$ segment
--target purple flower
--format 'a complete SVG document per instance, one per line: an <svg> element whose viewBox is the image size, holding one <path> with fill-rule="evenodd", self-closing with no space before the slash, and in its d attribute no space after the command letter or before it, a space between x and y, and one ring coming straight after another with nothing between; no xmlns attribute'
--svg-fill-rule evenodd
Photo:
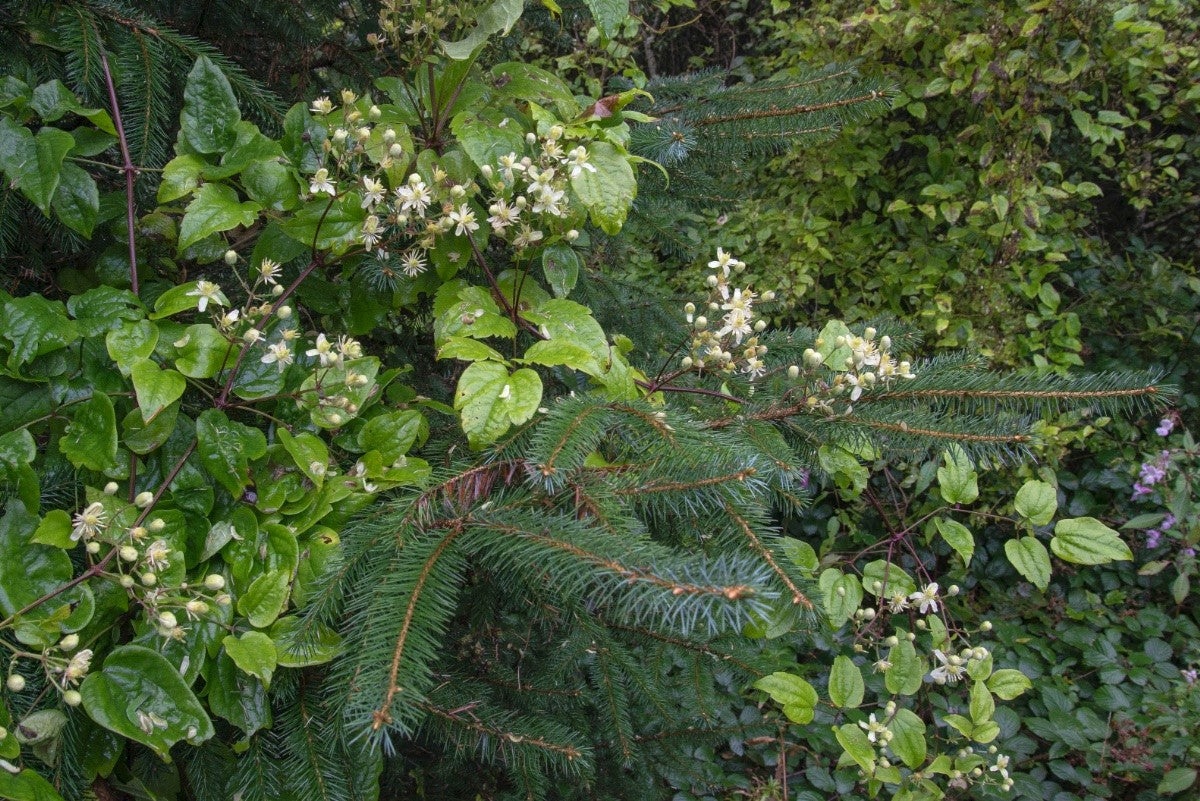
<svg viewBox="0 0 1200 801"><path fill-rule="evenodd" d="M1189 669L1181 671L1183 677L1187 682L1189 684L1195 684L1200 675L1196 669Z"/></svg>
<svg viewBox="0 0 1200 801"><path fill-rule="evenodd" d="M1161 420L1154 432L1160 436L1165 437L1169 435L1173 429L1174 425L1174 421L1169 417Z"/></svg>
<svg viewBox="0 0 1200 801"><path fill-rule="evenodd" d="M1177 521L1175 517L1169 513L1165 515L1165 516L1160 526L1162 531L1166 531L1171 529Z"/></svg>
<svg viewBox="0 0 1200 801"><path fill-rule="evenodd" d="M1146 549L1151 550L1157 548L1160 544L1162 533L1161 531L1154 529L1146 530Z"/></svg>
<svg viewBox="0 0 1200 801"><path fill-rule="evenodd" d="M1139 481L1144 484L1150 486L1156 484L1166 476L1166 471L1156 463L1145 463L1141 465L1139 476Z"/></svg>
<svg viewBox="0 0 1200 801"><path fill-rule="evenodd" d="M1191 558L1196 556L1196 551L1194 547L1189 547L1182 550L1181 553L1183 556Z"/></svg>
<svg viewBox="0 0 1200 801"><path fill-rule="evenodd" d="M1135 483L1133 487L1134 491L1130 499L1136 499L1143 496L1151 494L1152 489L1139 483Z"/></svg>

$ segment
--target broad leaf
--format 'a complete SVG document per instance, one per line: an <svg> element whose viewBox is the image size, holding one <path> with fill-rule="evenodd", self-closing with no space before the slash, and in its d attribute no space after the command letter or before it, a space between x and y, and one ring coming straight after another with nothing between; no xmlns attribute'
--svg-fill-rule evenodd
<svg viewBox="0 0 1200 801"><path fill-rule="evenodd" d="M238 601L237 608L239 613L247 618L251 624L257 628L264 628L272 624L282 612L287 602L290 579L290 573L282 570L272 570L258 577L250 586Z"/></svg>
<svg viewBox="0 0 1200 801"><path fill-rule="evenodd" d="M103 471L116 466L117 432L114 408L111 400L104 393L95 393L88 400L76 405L65 433L59 440L59 449L74 465L97 471Z"/></svg>
<svg viewBox="0 0 1200 801"><path fill-rule="evenodd" d="M632 168L626 158L613 145L603 142L592 142L588 148L588 163L595 167L595 171L583 170L570 180L572 188L590 212L592 222L610 235L615 235L622 227L636 194L637 184Z"/></svg>
<svg viewBox="0 0 1200 801"><path fill-rule="evenodd" d="M265 687L269 689L271 678L277 665L277 654L275 644L269 636L259 631L249 631L238 636L228 635L221 641L226 652L241 671L259 678Z"/></svg>
<svg viewBox="0 0 1200 801"><path fill-rule="evenodd" d="M266 439L262 431L231 420L219 409L207 409L196 420L196 433L200 458L205 469L235 497L240 497L242 490L250 484L249 462L265 455L267 447Z"/></svg>
<svg viewBox="0 0 1200 801"><path fill-rule="evenodd" d="M941 495L949 504L968 504L975 501L979 494L976 472L970 459L961 447L955 446L943 454L944 466L938 469L937 474Z"/></svg>
<svg viewBox="0 0 1200 801"><path fill-rule="evenodd" d="M250 226L256 221L261 205L252 201L240 201L235 190L220 183L206 183L197 190L193 199L188 205L180 226L177 248L180 252L210 235L242 226Z"/></svg>
<svg viewBox="0 0 1200 801"><path fill-rule="evenodd" d="M467 36L456 42L441 41L442 48L446 55L455 60L462 61L470 58L477 48L495 33L507 33L521 16L524 6L523 0L494 0L489 6L475 16L476 25Z"/></svg>
<svg viewBox="0 0 1200 801"><path fill-rule="evenodd" d="M1012 700L1027 690L1032 688L1032 683L1021 671L1013 669L1001 669L994 672L986 681L988 689L998 697L1006 701Z"/></svg>
<svg viewBox="0 0 1200 801"><path fill-rule="evenodd" d="M130 372L143 421L150 422L165 408L180 398L186 388L186 379L175 370L161 369L152 359L145 359L131 365Z"/></svg>
<svg viewBox="0 0 1200 801"><path fill-rule="evenodd" d="M926 727L924 723L915 713L908 709L899 708L888 726L893 735L889 745L892 750L909 768L915 769L925 762L927 750L925 738Z"/></svg>
<svg viewBox="0 0 1200 801"><path fill-rule="evenodd" d="M207 154L220 152L232 146L236 138L236 126L241 118L237 102L229 82L221 70L206 56L201 55L196 61L188 77L184 93L184 104L181 114L181 133L185 141L198 152Z"/></svg>
<svg viewBox="0 0 1200 801"><path fill-rule="evenodd" d="M945 542L957 553L963 558L965 564L969 566L975 547L974 537L969 529L959 522L946 518L939 517L934 519L935 527Z"/></svg>
<svg viewBox="0 0 1200 801"><path fill-rule="evenodd" d="M1103 564L1115 561L1127 561L1133 558L1131 550L1121 539L1117 532L1092 517L1078 518L1061 520L1055 525L1055 534L1051 539L1050 546L1055 555L1066 561L1078 564L1091 565Z"/></svg>
<svg viewBox="0 0 1200 801"><path fill-rule="evenodd" d="M1015 509L1021 516L1037 526L1048 525L1057 510L1057 495L1054 487L1044 481L1026 481L1018 492L1015 501Z"/></svg>
<svg viewBox="0 0 1200 801"><path fill-rule="evenodd" d="M865 684L860 670L848 656L840 655L835 658L830 674L828 684L829 697L834 706L841 707L857 707L862 703L865 690Z"/></svg>
<svg viewBox="0 0 1200 801"><path fill-rule="evenodd" d="M1017 539L1012 539L1005 542L1005 552L1010 562L1019 573L1041 590L1045 590L1048 585L1051 573L1051 565L1048 552L1043 544L1034 537L1027 536Z"/></svg>
<svg viewBox="0 0 1200 801"><path fill-rule="evenodd" d="M784 672L775 672L756 681L752 687L768 693L773 700L783 706L785 713L789 719L796 723L805 724L812 721L816 704L818 700L818 694L809 682L798 676Z"/></svg>
<svg viewBox="0 0 1200 801"><path fill-rule="evenodd" d="M183 739L197 744L214 736L213 726L205 711L175 667L156 651L137 645L124 645L113 650L104 661L103 668L88 675L80 689L85 710L100 725L149 747L165 760L171 747Z"/></svg>

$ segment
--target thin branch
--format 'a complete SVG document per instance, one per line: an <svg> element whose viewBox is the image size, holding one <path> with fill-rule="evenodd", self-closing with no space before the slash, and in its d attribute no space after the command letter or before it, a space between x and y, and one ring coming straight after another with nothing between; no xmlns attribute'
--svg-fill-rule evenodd
<svg viewBox="0 0 1200 801"><path fill-rule="evenodd" d="M135 234L135 215L134 182L138 170L133 164L130 156L114 83L107 60L103 43L97 30L97 38L100 42L99 55L112 110L123 162L121 169L125 173L126 189L126 215L131 287L132 292L137 295L139 291Z"/></svg>

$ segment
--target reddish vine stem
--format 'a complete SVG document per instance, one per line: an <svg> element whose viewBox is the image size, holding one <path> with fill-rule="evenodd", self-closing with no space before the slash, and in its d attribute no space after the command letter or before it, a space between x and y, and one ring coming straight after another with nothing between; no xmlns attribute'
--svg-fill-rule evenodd
<svg viewBox="0 0 1200 801"><path fill-rule="evenodd" d="M118 554L119 548L113 547L102 559L71 580L38 598L0 622L0 628L4 628L20 617L50 600L68 591L78 585L102 573ZM193 439L164 481L157 489L151 501L135 520L132 527L140 526L149 515L181 470L198 445L198 441Z"/></svg>
<svg viewBox="0 0 1200 801"><path fill-rule="evenodd" d="M130 155L114 84L102 40L98 49L102 68L113 114L113 120L117 133L123 164L121 169L125 176L126 188L126 213L131 289L136 296L139 292L139 283L137 265L135 234L135 214L134 183L138 168L133 165ZM100 39L98 29L96 38Z"/></svg>

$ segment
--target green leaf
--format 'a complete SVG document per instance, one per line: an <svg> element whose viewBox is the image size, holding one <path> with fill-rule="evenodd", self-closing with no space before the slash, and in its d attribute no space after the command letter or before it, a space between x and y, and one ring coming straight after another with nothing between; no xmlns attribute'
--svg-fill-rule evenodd
<svg viewBox="0 0 1200 801"><path fill-rule="evenodd" d="M357 438L358 445L363 451L377 450L385 464L391 464L407 453L415 444L423 443L428 436L428 420L417 410L404 410L380 415L369 419L359 432Z"/></svg>
<svg viewBox="0 0 1200 801"><path fill-rule="evenodd" d="M591 350L575 343L552 339L535 342L522 357L525 362L547 366L565 366L573 370L579 370L593 376L600 376L605 372Z"/></svg>
<svg viewBox="0 0 1200 801"><path fill-rule="evenodd" d="M1037 526L1044 526L1050 522L1057 510L1057 494L1053 486L1043 481L1032 480L1026 482L1017 493L1015 501L1015 509L1021 516Z"/></svg>
<svg viewBox="0 0 1200 801"><path fill-rule="evenodd" d="M953 714L949 714L944 717L945 722L964 736L971 737L974 727L971 720L961 715Z"/></svg>
<svg viewBox="0 0 1200 801"><path fill-rule="evenodd" d="M972 684L969 696L969 708L972 722L977 726L990 720L995 712L995 703L991 693L985 683L976 681Z"/></svg>
<svg viewBox="0 0 1200 801"><path fill-rule="evenodd" d="M858 726L852 723L848 723L834 729L836 739L850 757L868 774L873 773L875 765L875 751L865 732Z"/></svg>
<svg viewBox="0 0 1200 801"><path fill-rule="evenodd" d="M8 358L8 367L16 369L34 358L66 347L79 338L79 326L75 321L68 319L62 303L49 301L38 295L28 295L7 301L0 312L0 330L13 346Z"/></svg>
<svg viewBox="0 0 1200 801"><path fill-rule="evenodd" d="M361 199L353 192L335 199L322 195L308 201L297 211L282 223L281 228L290 237L308 247L315 245L318 249L330 250L339 255L356 242L367 213L361 206Z"/></svg>
<svg viewBox="0 0 1200 801"><path fill-rule="evenodd" d="M795 723L804 724L812 721L816 704L818 700L818 694L809 682L798 676L784 672L776 672L758 679L752 686L767 693L774 701L782 706L787 717Z"/></svg>
<svg viewBox="0 0 1200 801"><path fill-rule="evenodd" d="M139 299L131 291L103 285L73 296L67 300L67 310L78 322L81 334L86 337L91 337L114 330L127 321L138 321L146 315Z"/></svg>
<svg viewBox="0 0 1200 801"><path fill-rule="evenodd" d="M108 112L98 108L84 107L76 95L59 80L55 79L37 86L33 91L30 105L42 118L44 122L54 122L70 111L88 120L99 129L109 134L115 134L116 130Z"/></svg>
<svg viewBox="0 0 1200 801"><path fill-rule="evenodd" d="M623 154L612 145L605 142L593 142L588 149L588 163L595 167L595 172L584 169L571 179L572 188L590 212L592 222L610 235L615 235L622 227L636 194L637 184L632 168Z"/></svg>
<svg viewBox="0 0 1200 801"><path fill-rule="evenodd" d="M197 190L193 199L188 205L180 226L177 250L181 252L190 246L210 235L242 226L250 226L255 222L262 207L254 201L240 201L234 188L218 183L206 183Z"/></svg>
<svg viewBox="0 0 1200 801"><path fill-rule="evenodd" d="M1055 555L1064 560L1076 564L1093 565L1132 560L1133 556L1131 550L1121 539L1117 532L1091 516L1059 520L1055 527L1055 534L1051 539L1050 546Z"/></svg>
<svg viewBox="0 0 1200 801"><path fill-rule="evenodd" d="M241 182L246 194L263 208L278 211L289 210L299 205L300 187L289 168L273 159L252 162L241 174Z"/></svg>
<svg viewBox="0 0 1200 801"><path fill-rule="evenodd" d="M591 12L597 26L606 37L611 38L617 33L620 25L629 15L629 0L584 0Z"/></svg>
<svg viewBox="0 0 1200 801"><path fill-rule="evenodd" d="M452 358L467 361L476 361L491 360L499 362L505 362L504 356L500 352L480 341L468 338L452 336L447 339L437 351L437 359L444 359Z"/></svg>
<svg viewBox="0 0 1200 801"><path fill-rule="evenodd" d="M143 420L149 423L165 408L180 398L186 388L186 379L175 370L161 369L152 359L145 359L131 365L130 371L136 396Z"/></svg>
<svg viewBox="0 0 1200 801"><path fill-rule="evenodd" d="M215 665L206 682L208 704L212 712L242 729L248 736L262 728L270 726L272 721L271 709L266 690L260 680L238 669L233 660L226 652L222 651L215 660Z"/></svg>
<svg viewBox="0 0 1200 801"><path fill-rule="evenodd" d="M962 448L956 445L950 450L943 452L944 467L940 467L937 472L940 492L945 501L952 504L968 504L975 501L979 494L976 472L970 459Z"/></svg>
<svg viewBox="0 0 1200 801"><path fill-rule="evenodd" d="M0 467L11 468L29 464L36 458L37 453L34 439L26 427L0 435Z"/></svg>
<svg viewBox="0 0 1200 801"><path fill-rule="evenodd" d="M852 355L852 349L847 345L837 346L838 339L842 337L850 338L851 334L850 330L842 320L831 320L822 329L814 343L814 348L823 358L824 365L836 371L846 371L846 359Z"/></svg>
<svg viewBox="0 0 1200 801"><path fill-rule="evenodd" d="M862 587L857 577L847 574L842 574L833 567L821 574L823 579L832 572L837 574L832 580L825 592L825 606L832 625L836 628L847 622L860 605L863 597ZM823 588L826 581L820 582Z"/></svg>
<svg viewBox="0 0 1200 801"><path fill-rule="evenodd" d="M501 128L501 122L510 123L514 122L501 112L483 108L462 111L451 120L451 130L465 152L478 167L488 166L495 168L499 158L512 153L522 154L525 148L524 133L517 124L506 124Z"/></svg>
<svg viewBox="0 0 1200 801"><path fill-rule="evenodd" d="M118 441L114 408L108 396L102 393L94 393L88 400L76 405L65 433L59 440L59 449L75 466L97 471L102 471L115 467Z"/></svg>
<svg viewBox="0 0 1200 801"><path fill-rule="evenodd" d="M27 544L39 525L39 519L29 513L22 502L9 498L5 504L5 513L0 519L0 612L6 618L70 580L73 570L69 557L59 548L36 544ZM51 601L32 614L44 615L63 602Z"/></svg>
<svg viewBox="0 0 1200 801"><path fill-rule="evenodd" d="M266 439L262 431L230 420L224 413L216 409L208 409L201 413L196 422L196 433L201 461L206 470L236 498L250 482L249 462L265 455L267 447Z"/></svg>
<svg viewBox="0 0 1200 801"><path fill-rule="evenodd" d="M863 566L862 587L877 597L889 599L898 594L907 596L916 591L916 584L912 577L898 565L884 560L875 560Z"/></svg>
<svg viewBox="0 0 1200 801"><path fill-rule="evenodd" d="M840 445L821 445L818 450L818 462L822 470L832 476L837 486L853 497L860 495L865 488L869 477L869 471L859 461L855 455Z"/></svg>
<svg viewBox="0 0 1200 801"><path fill-rule="evenodd" d="M230 635L221 640L224 649L239 669L260 679L265 687L269 689L271 678L277 665L277 654L275 644L268 635L258 631L248 631L237 637Z"/></svg>
<svg viewBox="0 0 1200 801"><path fill-rule="evenodd" d="M4 770L0 771L0 798L11 799L11 801L64 801L54 787L41 776L32 770L25 768L14 774Z"/></svg>
<svg viewBox="0 0 1200 801"><path fill-rule="evenodd" d="M534 371L526 368L520 369L511 374L503 365L492 362L475 362L468 366L460 378L455 395L455 408L460 411L463 429L474 446L493 442L513 425L526 422L537 409L542 397L542 386L540 378Z"/></svg>
<svg viewBox="0 0 1200 801"><path fill-rule="evenodd" d="M857 707L862 703L865 690L865 684L860 670L848 656L840 655L835 658L831 669L828 684L829 697L834 706L841 707Z"/></svg>
<svg viewBox="0 0 1200 801"><path fill-rule="evenodd" d="M491 5L475 16L476 25L467 36L456 42L441 40L440 44L446 55L453 60L462 61L470 58L476 49L495 33L507 33L521 16L524 6L523 0L494 0Z"/></svg>
<svg viewBox="0 0 1200 801"><path fill-rule="evenodd" d="M105 660L102 670L90 673L80 687L85 711L100 725L125 737L146 745L167 761L170 747L184 739L197 744L214 736L213 726L205 711L175 667L156 651L137 645L126 645L114 649Z"/></svg>
<svg viewBox="0 0 1200 801"><path fill-rule="evenodd" d="M94 179L78 165L69 162L61 164L60 179L58 185L54 192L52 203L55 212L62 223L85 237L90 238L98 218L99 208L99 192Z"/></svg>
<svg viewBox="0 0 1200 801"><path fill-rule="evenodd" d="M905 637L901 637L897 645L890 649L887 660L892 666L885 672L885 686L890 693L909 696L914 695L921 689L926 669L925 659L917 655L914 645Z"/></svg>
<svg viewBox="0 0 1200 801"><path fill-rule="evenodd" d="M155 351L159 337L158 327L146 319L132 323L127 323L107 334L105 341L107 350L110 356L122 369L123 373L128 374L133 365L145 360Z"/></svg>
<svg viewBox="0 0 1200 801"><path fill-rule="evenodd" d="M190 154L182 154L169 161L164 167L156 198L160 204L167 203L188 195L199 186L201 173L209 164L198 156Z"/></svg>
<svg viewBox="0 0 1200 801"><path fill-rule="evenodd" d="M974 550L975 545L972 533L965 525L953 520L939 517L934 519L935 526L945 542L957 553L963 558L965 564L969 566Z"/></svg>
<svg viewBox="0 0 1200 801"><path fill-rule="evenodd" d="M52 199L59 186L64 159L74 144L74 140L69 133L55 128L48 128L41 129L33 140L33 158L25 161L14 177L18 187L26 197L36 205L44 214L48 214Z"/></svg>
<svg viewBox="0 0 1200 801"><path fill-rule="evenodd" d="M233 346L216 328L208 324L194 324L186 328L182 339L185 343L178 347L174 365L184 376L201 379L211 378L223 369L233 352Z"/></svg>
<svg viewBox="0 0 1200 801"><path fill-rule="evenodd" d="M1010 562L1019 573L1041 590L1045 590L1048 585L1051 573L1051 565L1048 552L1043 544L1033 537L1027 536L1023 538L1007 540L1004 546L1005 552Z"/></svg>
<svg viewBox="0 0 1200 801"><path fill-rule="evenodd" d="M308 432L300 432L293 436L285 428L279 427L276 432L277 438L291 456L299 469L318 487L322 487L329 464L328 448L323 440Z"/></svg>
<svg viewBox="0 0 1200 801"><path fill-rule="evenodd" d="M480 339L496 336L510 338L516 336L516 327L510 319L500 313L499 307L486 288L467 286L457 292L458 302L451 304L443 311L439 313L434 326L435 343L444 343L455 337L466 337Z"/></svg>
<svg viewBox="0 0 1200 801"><path fill-rule="evenodd" d="M925 738L926 727L923 721L911 710L901 707L888 725L893 737L889 744L892 751L911 769L915 769L924 763L928 751Z"/></svg>
<svg viewBox="0 0 1200 801"><path fill-rule="evenodd" d="M255 628L264 628L270 625L279 617L286 605L290 581L290 571L278 570L271 570L257 577L238 601L237 606L238 613L246 617Z"/></svg>
<svg viewBox="0 0 1200 801"><path fill-rule="evenodd" d="M1167 772L1157 786L1156 791L1161 794L1174 794L1189 788L1195 783L1197 776L1197 769L1180 767Z"/></svg>
<svg viewBox="0 0 1200 801"><path fill-rule="evenodd" d="M576 284L582 265L579 255L574 249L564 243L558 243L545 248L542 254L542 267L547 282L556 297L567 297Z"/></svg>
<svg viewBox="0 0 1200 801"><path fill-rule="evenodd" d="M199 153L219 153L231 147L237 138L236 126L241 118L237 102L229 82L221 70L206 56L201 55L196 61L188 77L184 93L184 103L180 120L182 138Z"/></svg>
<svg viewBox="0 0 1200 801"><path fill-rule="evenodd" d="M1027 690L1032 688L1032 683L1021 671L1013 669L1001 669L995 671L987 680L987 686L990 691L1003 700L1008 701L1013 700Z"/></svg>
<svg viewBox="0 0 1200 801"><path fill-rule="evenodd" d="M178 401L169 405L152 420L148 422L143 420L140 409L131 409L122 422L122 436L121 443L132 452L141 455L150 453L167 441L175 430L180 406Z"/></svg>
<svg viewBox="0 0 1200 801"><path fill-rule="evenodd" d="M65 510L57 509L48 512L39 524L30 542L68 550L74 547L76 543L70 539L72 528L71 516Z"/></svg>

